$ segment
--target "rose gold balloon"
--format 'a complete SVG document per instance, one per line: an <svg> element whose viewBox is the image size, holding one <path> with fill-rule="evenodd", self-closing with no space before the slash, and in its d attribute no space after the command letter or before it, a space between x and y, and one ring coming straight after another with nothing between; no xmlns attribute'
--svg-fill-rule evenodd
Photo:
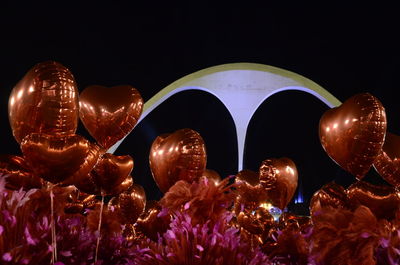
<svg viewBox="0 0 400 265"><path fill-rule="evenodd" d="M326 184L319 190L314 194L311 200L310 205L310 211L311 215L321 210L321 208L329 206L335 208L343 208L347 209L350 208L350 202L347 196L346 190L341 186L333 182L329 182L331 183Z"/></svg>
<svg viewBox="0 0 400 265"><path fill-rule="evenodd" d="M201 177L206 167L206 152L204 142L200 134L193 130L189 129L182 129L173 133L160 136L156 138L151 147L149 161L150 159L150 167L154 179L161 191L165 193L173 185L180 180L191 182Z"/></svg>
<svg viewBox="0 0 400 265"><path fill-rule="evenodd" d="M291 200L296 190L298 181L298 174L296 166L292 160L288 158L281 158L279 159L268 159L263 161L260 167L259 172L260 184L268 190L268 196L273 205L283 210Z"/></svg>
<svg viewBox="0 0 400 265"><path fill-rule="evenodd" d="M122 224L134 224L138 218L143 212L145 208L146 202L146 196L143 187L137 184L133 184L128 191L121 193L118 197L114 197L109 203L109 205L114 206L116 211L120 213Z"/></svg>
<svg viewBox="0 0 400 265"><path fill-rule="evenodd" d="M308 228L312 226L311 218L308 216L300 216L290 213L286 212L281 215L279 219L279 228L282 230L287 228L297 230L304 231Z"/></svg>
<svg viewBox="0 0 400 265"><path fill-rule="evenodd" d="M131 176L127 176L124 181L117 186L113 188L110 192L110 195L118 195L123 192L127 190L132 186L133 182L133 178Z"/></svg>
<svg viewBox="0 0 400 265"><path fill-rule="evenodd" d="M221 182L221 178L219 174L216 171L208 169L205 169L205 170L202 175L202 176L207 178L209 180L213 181L218 184L219 183Z"/></svg>
<svg viewBox="0 0 400 265"><path fill-rule="evenodd" d="M245 182L253 186L255 186L259 184L260 183L259 178L259 174L255 172L250 170L245 169L241 171L235 176L235 181L236 183Z"/></svg>
<svg viewBox="0 0 400 265"><path fill-rule="evenodd" d="M64 209L65 213L74 214L80 213L84 213L85 208L86 209L93 209L96 203L96 196L87 194L75 188L68 194L65 207Z"/></svg>
<svg viewBox="0 0 400 265"><path fill-rule="evenodd" d="M347 190L348 197L356 206L363 205L367 207L375 214L377 218L382 218L390 220L394 218L397 212L400 208L400 193L396 191L393 187L385 186L378 186L362 181L358 181L350 186Z"/></svg>
<svg viewBox="0 0 400 265"><path fill-rule="evenodd" d="M144 213L137 221L136 225L139 231L149 238L154 241L158 241L158 235L161 235L166 232L169 227L171 220L171 216L167 213L164 215L160 215L162 209L157 201L150 201L146 203L146 208Z"/></svg>
<svg viewBox="0 0 400 265"><path fill-rule="evenodd" d="M272 215L265 209L261 207L259 207L254 211L250 211L252 212L246 211L242 212L241 211L237 217L237 221L239 225L248 231L252 234L261 234L265 232L265 230L269 230L274 224L274 219Z"/></svg>
<svg viewBox="0 0 400 265"><path fill-rule="evenodd" d="M339 165L344 169L352 174L358 179L362 179L369 170L381 150L385 136L387 124L385 111L380 101L369 93L364 93L355 95L347 100L340 106L329 110L321 117L319 125L319 135L322 146L330 157Z"/></svg>
<svg viewBox="0 0 400 265"><path fill-rule="evenodd" d="M24 137L31 133L62 134L74 134L77 128L78 120L78 90L73 76L70 71L59 63L50 61L37 64L33 67L13 89L10 95L8 107L9 111L9 118L14 137L19 144Z"/></svg>
<svg viewBox="0 0 400 265"><path fill-rule="evenodd" d="M143 104L143 100L137 89L127 85L125 86L117 86L108 88L101 86L92 86L86 87L80 95L79 110L80 117L85 127L101 146L107 149L113 145L119 140L129 134L136 124L142 112Z"/></svg>
<svg viewBox="0 0 400 265"><path fill-rule="evenodd" d="M129 155L121 156L116 156L112 154L106 153L102 157L98 162L90 173L91 177L98 188L105 194L109 194L113 189L119 185L128 177L131 172L133 168L133 159Z"/></svg>
<svg viewBox="0 0 400 265"><path fill-rule="evenodd" d="M97 145L91 143L79 135L57 136L53 136L49 135L32 133L21 142L21 147L24 157L34 173L42 178L55 184L62 182L67 185L74 184L80 177L88 174L93 168L99 157L100 149Z"/></svg>
<svg viewBox="0 0 400 265"><path fill-rule="evenodd" d="M6 175L7 175L6 184L6 188L14 190L18 190L22 188L26 190L37 188L41 188L44 184L43 180L33 174L23 158L18 156L10 155L0 155L0 173Z"/></svg>
<svg viewBox="0 0 400 265"><path fill-rule="evenodd" d="M396 187L400 187L400 136L387 132L384 144L380 153L374 163L374 166L377 171L387 182Z"/></svg>

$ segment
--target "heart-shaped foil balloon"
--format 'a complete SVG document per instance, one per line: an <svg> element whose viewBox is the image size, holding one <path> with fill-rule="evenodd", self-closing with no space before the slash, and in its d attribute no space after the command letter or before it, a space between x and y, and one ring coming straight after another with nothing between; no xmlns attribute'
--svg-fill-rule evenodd
<svg viewBox="0 0 400 265"><path fill-rule="evenodd" d="M237 191L237 196L235 200L235 204L234 211L237 216L242 210L252 211L256 209L263 203L265 203L268 198L267 189L260 184L259 174L251 170L245 169L238 173L235 177L235 184Z"/></svg>
<svg viewBox="0 0 400 265"><path fill-rule="evenodd" d="M6 175L6 188L14 190L18 190L22 188L26 190L37 188L41 188L45 182L42 179L34 175L25 161L22 157L11 155L0 155L0 174Z"/></svg>
<svg viewBox="0 0 400 265"><path fill-rule="evenodd" d="M330 157L339 165L344 169L352 174L358 179L362 179L369 170L380 152L385 138L387 123L385 110L380 101L369 93L362 93L354 96L345 101L341 106L331 109L324 113L320 120L319 127L319 135L322 146Z"/></svg>
<svg viewBox="0 0 400 265"><path fill-rule="evenodd" d="M395 188L388 186L379 186L375 185L362 181L358 181L350 186L347 190L348 197L356 207L360 205L363 205L367 207L374 213L377 218L391 220L395 218L396 214L400 208L400 193Z"/></svg>
<svg viewBox="0 0 400 265"><path fill-rule="evenodd" d="M331 183L325 184L319 191L315 192L310 202L310 211L311 215L313 215L325 207L342 208L346 209L350 208L350 202L347 196L346 190L341 186L333 182L329 182Z"/></svg>
<svg viewBox="0 0 400 265"><path fill-rule="evenodd" d="M89 194L104 195L117 195L126 190L132 185L133 181L131 176L129 175L133 168L133 159L129 155L123 156L117 156L107 153L102 156L89 174L76 181L74 184L77 188Z"/></svg>
<svg viewBox="0 0 400 265"><path fill-rule="evenodd" d="M9 111L9 118L13 134L19 144L24 137L32 133L59 134L74 134L77 128L78 120L78 90L73 76L69 70L62 65L56 62L49 61L37 64L33 67L13 89L10 95L8 107Z"/></svg>
<svg viewBox="0 0 400 265"><path fill-rule="evenodd" d="M380 153L374 163L374 166L378 173L389 183L394 186L398 188L400 187L400 136L387 132L384 144Z"/></svg>
<svg viewBox="0 0 400 265"><path fill-rule="evenodd" d="M150 167L154 179L161 191L165 193L173 185L180 180L191 182L201 177L206 167L206 154L205 145L203 140L199 133L190 129L182 129L170 134L166 134L156 138L151 147L149 161L150 159Z"/></svg>
<svg viewBox="0 0 400 265"><path fill-rule="evenodd" d="M143 187L137 184L133 184L128 190L122 193L117 197L114 197L111 201L110 199L109 205L114 207L114 210L118 212L121 219L121 223L126 224L134 224L144 211L146 203L146 196Z"/></svg>
<svg viewBox="0 0 400 265"><path fill-rule="evenodd" d="M295 164L292 160L288 158L284 158L276 159L268 159L263 161L261 165L259 170L259 174L260 184L267 190L269 199L273 205L283 210L291 200L296 190L298 182L298 174L297 169Z"/></svg>
<svg viewBox="0 0 400 265"><path fill-rule="evenodd" d="M92 86L86 87L80 95L79 104L79 116L85 127L101 146L107 149L113 145L119 140L129 134L136 124L142 112L143 106L143 99L137 90L130 86L127 85L123 86L108 87L98 86Z"/></svg>
<svg viewBox="0 0 400 265"><path fill-rule="evenodd" d="M128 155L122 156L116 156L106 152L98 162L90 173L91 177L98 188L106 194L109 194L113 189L119 185L128 177L131 172L133 168L134 164L132 157Z"/></svg>
<svg viewBox="0 0 400 265"><path fill-rule="evenodd" d="M20 145L25 159L35 174L46 180L55 184L63 182L67 185L72 185L83 176L87 175L92 169L98 160L100 153L100 147L92 143L78 135L56 136L33 133L24 138Z"/></svg>

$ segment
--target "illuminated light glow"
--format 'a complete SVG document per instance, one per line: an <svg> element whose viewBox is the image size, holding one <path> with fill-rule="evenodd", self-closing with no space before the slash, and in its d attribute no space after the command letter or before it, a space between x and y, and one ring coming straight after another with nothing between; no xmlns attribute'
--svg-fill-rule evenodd
<svg viewBox="0 0 400 265"><path fill-rule="evenodd" d="M349 123L349 119L346 119L345 122L345 124L348 124Z"/></svg>
<svg viewBox="0 0 400 265"><path fill-rule="evenodd" d="M271 96L279 92L293 90L306 92L316 97L330 107L337 107L342 103L326 90L314 82L298 74L286 70L271 66L259 64L247 63L233 63L207 68L186 76L174 82L160 91L148 101L144 104L143 111L138 123L142 120L157 107L172 96L180 92L190 90L200 90L211 94L218 98L221 102L228 110L234 122L237 136L238 156L238 171L243 170L243 159L246 135L248 125L252 117L262 103ZM112 154L124 140L123 138L107 151Z"/></svg>
<svg viewBox="0 0 400 265"><path fill-rule="evenodd" d="M11 97L10 100L10 104L12 107L15 103L15 101L14 97Z"/></svg>
<svg viewBox="0 0 400 265"><path fill-rule="evenodd" d="M326 131L329 132L330 131L330 127L326 127Z"/></svg>
<svg viewBox="0 0 400 265"><path fill-rule="evenodd" d="M286 166L286 172L292 174L290 175L294 175L294 171L290 166Z"/></svg>
<svg viewBox="0 0 400 265"><path fill-rule="evenodd" d="M358 119L354 118L351 120L354 122L358 121Z"/></svg>
<svg viewBox="0 0 400 265"><path fill-rule="evenodd" d="M30 93L34 92L34 87L32 86L30 86L28 92Z"/></svg>
<svg viewBox="0 0 400 265"><path fill-rule="evenodd" d="M334 130L335 129L339 126L338 125L336 122L333 126Z"/></svg>
<svg viewBox="0 0 400 265"><path fill-rule="evenodd" d="M169 150L169 152L172 152L174 148L172 147L170 147Z"/></svg>
<svg viewBox="0 0 400 265"><path fill-rule="evenodd" d="M262 203L258 206L265 209L269 211L273 206L271 203L264 203L266 202Z"/></svg>
<svg viewBox="0 0 400 265"><path fill-rule="evenodd" d="M17 97L17 99L20 99L22 97L23 93L23 89L22 89L18 92Z"/></svg>
<svg viewBox="0 0 400 265"><path fill-rule="evenodd" d="M163 150L159 150L158 153L158 155L162 155L163 154Z"/></svg>

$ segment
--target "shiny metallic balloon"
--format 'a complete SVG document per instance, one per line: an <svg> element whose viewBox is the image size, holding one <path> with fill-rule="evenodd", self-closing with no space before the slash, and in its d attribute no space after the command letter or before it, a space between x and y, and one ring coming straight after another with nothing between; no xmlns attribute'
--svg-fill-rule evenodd
<svg viewBox="0 0 400 265"><path fill-rule="evenodd" d="M109 153L105 153L97 163L91 172L89 177L93 182L94 185L96 185L97 189L102 192L102 195L111 194L114 188L118 186L127 179L132 170L134 165L133 160L129 155L121 156L116 156Z"/></svg>
<svg viewBox="0 0 400 265"><path fill-rule="evenodd" d="M268 232L268 230L274 226L275 222L273 217L266 209L262 207L258 207L256 210L252 211L245 211L247 210L240 212L237 216L237 221L239 225L248 231L252 234L263 234L264 232Z"/></svg>
<svg viewBox="0 0 400 265"><path fill-rule="evenodd" d="M138 231L139 231L152 240L157 242L158 236L164 234L170 226L171 218L170 214L166 213L165 215L160 215L162 209L160 205L157 201L148 201L144 212L137 221L136 226Z"/></svg>
<svg viewBox="0 0 400 265"><path fill-rule="evenodd" d="M310 217L308 216L300 216L287 212L285 212L280 216L279 221L279 227L281 230L286 229L291 229L295 230L304 231L312 226L312 222Z"/></svg>
<svg viewBox="0 0 400 265"><path fill-rule="evenodd" d="M221 178L219 174L216 171L208 169L205 169L202 175L202 176L207 178L209 180L213 181L217 184L221 182Z"/></svg>
<svg viewBox="0 0 400 265"><path fill-rule="evenodd" d="M173 133L160 136L156 138L151 147L149 159L150 161L150 168L154 179L161 191L165 193L173 185L180 180L191 182L201 177L206 167L206 152L204 142L200 134L193 130L189 129L182 129Z"/></svg>
<svg viewBox="0 0 400 265"><path fill-rule="evenodd" d="M90 142L79 135L57 136L33 133L24 138L21 144L21 148L26 161L34 173L44 179L55 184L63 182L66 185L72 185L83 176L87 175L92 169L98 160L100 153L100 147Z"/></svg>
<svg viewBox="0 0 400 265"><path fill-rule="evenodd" d="M70 214L76 214L80 213L83 214L86 208L87 209L93 209L96 203L96 196L94 195L90 195L82 192L75 188L75 189L70 192L70 194L68 194L66 203L64 207L64 212Z"/></svg>
<svg viewBox="0 0 400 265"><path fill-rule="evenodd" d="M79 116L85 127L101 146L107 149L113 145L119 140L129 134L136 124L142 112L143 106L143 100L137 89L127 85L125 86L106 87L100 86L92 86L86 87L80 95L79 104Z"/></svg>
<svg viewBox="0 0 400 265"><path fill-rule="evenodd" d="M7 176L6 183L6 188L14 190L18 190L21 188L27 190L36 188L40 188L44 185L44 181L40 178L33 174L30 168L22 157L11 155L0 155L0 173Z"/></svg>
<svg viewBox="0 0 400 265"><path fill-rule="evenodd" d="M347 196L346 190L341 186L333 182L324 185L321 189L314 193L313 197L311 199L310 206L310 211L311 215L321 210L321 208L329 206L335 208L342 208L346 209L350 208L350 202Z"/></svg>
<svg viewBox="0 0 400 265"><path fill-rule="evenodd" d="M268 159L263 161L261 165L259 170L259 174L260 184L267 190L269 199L273 205L283 210L288 204L291 200L296 190L298 182L298 174L297 169L295 163L291 159L287 158L282 158L278 159L272 158L274 159Z"/></svg>
<svg viewBox="0 0 400 265"><path fill-rule="evenodd" d="M134 224L144 211L146 203L146 196L143 187L137 184L133 184L128 190L122 193L110 200L109 205L114 207L114 208L119 214L121 219L121 223L126 224Z"/></svg>
<svg viewBox="0 0 400 265"><path fill-rule="evenodd" d="M374 163L374 166L378 173L389 183L394 186L398 188L400 187L400 136L387 132L386 135L384 144L380 153Z"/></svg>
<svg viewBox="0 0 400 265"><path fill-rule="evenodd" d="M114 187L109 193L109 194L114 196L118 195L123 192L124 192L129 189L132 185L133 183L133 179L130 175L126 177L124 181L117 186Z"/></svg>
<svg viewBox="0 0 400 265"><path fill-rule="evenodd" d="M385 110L380 101L369 93L362 93L354 96L345 101L341 106L331 109L324 113L320 120L319 127L319 135L322 146L330 157L341 167L352 174L358 179L362 179L369 170L380 152L385 138L387 123Z"/></svg>
<svg viewBox="0 0 400 265"><path fill-rule="evenodd" d="M74 134L77 128L78 120L78 90L73 76L69 70L62 65L56 62L49 61L35 65L22 79L13 89L10 95L8 107L9 113L9 119L13 134L18 143L21 143L22 139L31 133L59 134L63 135Z"/></svg>
<svg viewBox="0 0 400 265"><path fill-rule="evenodd" d="M259 178L259 174L256 172L246 169L245 169L241 171L235 176L235 183L242 183L240 182L251 184L249 185L255 186L259 184L260 183Z"/></svg>
<svg viewBox="0 0 400 265"><path fill-rule="evenodd" d="M396 214L400 209L400 193L395 188L387 186L379 186L375 185L362 181L358 181L350 186L347 190L348 197L356 206L363 205L367 207L374 213L377 218L381 218L390 220L395 218Z"/></svg>

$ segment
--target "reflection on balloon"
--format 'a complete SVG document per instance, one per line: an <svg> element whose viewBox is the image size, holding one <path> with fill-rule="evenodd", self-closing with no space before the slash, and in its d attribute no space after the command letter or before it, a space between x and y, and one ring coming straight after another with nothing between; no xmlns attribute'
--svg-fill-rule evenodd
<svg viewBox="0 0 400 265"><path fill-rule="evenodd" d="M400 187L400 136L387 132L386 135L384 144L380 153L374 163L374 166L377 171L387 182L396 187Z"/></svg>
<svg viewBox="0 0 400 265"><path fill-rule="evenodd" d="M329 110L321 117L319 127L319 134L321 143L326 152L336 163L359 179L362 179L369 170L380 152L385 138L387 123L385 110L380 101L369 93L364 93L355 95L347 100L340 106Z"/></svg>
<svg viewBox="0 0 400 265"><path fill-rule="evenodd" d="M129 134L136 124L142 112L143 106L143 100L137 89L127 85L125 86L117 86L109 88L101 86L92 86L86 87L80 95L79 107L79 115L85 127L101 146L107 149L113 145L119 140Z"/></svg>
<svg viewBox="0 0 400 265"><path fill-rule="evenodd" d="M32 133L26 137L21 143L21 147L24 157L32 170L36 175L40 176L44 179L55 184L65 181L66 185L74 184L74 182L83 176L86 176L92 169L97 161L100 154L100 148L96 145L91 143L79 135L57 136L53 136L49 135Z"/></svg>
<svg viewBox="0 0 400 265"><path fill-rule="evenodd" d="M0 155L0 174L3 174L7 176L6 183L6 188L14 190L18 190L22 188L26 190L37 188L41 188L44 184L43 180L33 174L23 158L18 156L10 155Z"/></svg>
<svg viewBox="0 0 400 265"><path fill-rule="evenodd" d="M69 70L62 65L56 62L49 61L35 65L22 79L13 89L10 95L8 107L9 111L9 119L13 134L18 143L21 143L22 139L31 133L60 134L65 135L74 134L77 128L78 120L78 90L73 76Z"/></svg>
<svg viewBox="0 0 400 265"><path fill-rule="evenodd" d="M160 190L165 193L173 185L180 180L191 182L201 177L206 167L206 154L205 145L203 140L199 133L190 129L182 129L170 134L166 134L156 138L151 147L149 161L150 159L150 166L153 177Z"/></svg>
<svg viewBox="0 0 400 265"><path fill-rule="evenodd" d="M310 212L312 216L319 211L324 207L343 208L347 209L350 208L350 202L347 196L346 190L341 186L333 182L329 182L331 183L326 184L319 190L314 194L310 202Z"/></svg>
<svg viewBox="0 0 400 265"><path fill-rule="evenodd" d="M389 220L394 219L396 215L400 208L400 192L396 191L393 187L385 186L379 186L375 185L362 181L358 181L350 186L347 190L348 197L356 206L363 205L367 207L374 213L376 217Z"/></svg>
<svg viewBox="0 0 400 265"><path fill-rule="evenodd" d="M208 180L213 181L217 184L221 182L221 178L219 174L216 171L208 169L205 169L202 175L202 176L207 178Z"/></svg>
<svg viewBox="0 0 400 265"><path fill-rule="evenodd" d="M273 205L283 210L291 200L296 190L298 181L298 174L296 166L292 160L288 158L284 158L276 159L268 159L263 161L260 167L259 171L259 175L260 183L263 187L267 189L269 199Z"/></svg>

